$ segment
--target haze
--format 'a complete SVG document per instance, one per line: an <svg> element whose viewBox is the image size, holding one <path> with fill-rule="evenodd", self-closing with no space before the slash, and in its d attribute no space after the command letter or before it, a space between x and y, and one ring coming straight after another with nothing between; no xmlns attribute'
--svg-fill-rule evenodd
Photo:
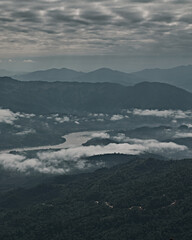
<svg viewBox="0 0 192 240"><path fill-rule="evenodd" d="M134 1L116 0L110 1L106 0L94 1L82 0L81 2L73 0L71 1L50 0L28 1L19 0L15 1L11 0L0 0L1 25L0 68L15 71L30 71L55 67L66 67L84 71L89 71L101 67L108 67L129 72L147 68L161 67L162 68L188 64L192 63L191 39L192 27L192 16L191 18L192 5L190 1L168 0L140 0Z"/></svg>

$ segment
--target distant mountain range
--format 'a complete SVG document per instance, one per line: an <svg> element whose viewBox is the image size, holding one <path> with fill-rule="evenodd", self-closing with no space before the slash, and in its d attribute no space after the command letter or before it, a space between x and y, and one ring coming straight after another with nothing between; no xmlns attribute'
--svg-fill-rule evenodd
<svg viewBox="0 0 192 240"><path fill-rule="evenodd" d="M80 72L65 68L59 69L51 69L40 71L14 76L14 78L19 80L26 81L46 81L53 82L57 81L78 82L108 82L117 83L128 86L131 86L144 81L153 82L161 82L171 84L185 89L192 92L192 64L187 66L181 66L173 68L167 69L146 69L142 71L132 73L128 73L117 71L110 69L106 68L102 68L88 73Z"/></svg>
<svg viewBox="0 0 192 240"><path fill-rule="evenodd" d="M31 72L31 73L14 76L15 79L25 81L44 81L53 82L57 81L68 82L89 82L93 83L100 82L106 82L117 83L125 85L133 85L136 83L141 82L142 79L131 74L113 70L112 69L104 68L99 69L88 73L80 72L65 68L59 69L57 69L53 68L53 69Z"/></svg>
<svg viewBox="0 0 192 240"><path fill-rule="evenodd" d="M133 73L134 76L141 78L144 80L156 82L162 82L167 83L183 88L187 90L192 91L192 65L187 65L189 66L179 66L174 68L166 69L145 69L145 70Z"/></svg>
<svg viewBox="0 0 192 240"><path fill-rule="evenodd" d="M23 74L18 76L14 76L14 78L19 80L26 81L46 81L50 82L61 81L77 81L74 79L77 79L86 73L76 71L69 69L65 68L59 69L54 68L52 69L44 70L32 72L31 73Z"/></svg>
<svg viewBox="0 0 192 240"><path fill-rule="evenodd" d="M8 76L11 77L15 76L17 73L17 75L21 74L20 75L24 74L24 72L21 73L22 72L10 71L4 69L0 69L0 77Z"/></svg>
<svg viewBox="0 0 192 240"><path fill-rule="evenodd" d="M0 79L0 107L7 108L16 111L38 113L51 113L55 112L60 113L69 113L86 111L87 112L118 112L123 109L131 108L152 109L191 109L192 103L192 93L168 84L162 83L155 83L145 82L137 84L134 86L124 86L119 84L109 83L91 83L59 82L49 83L51 82L34 81L27 82L19 81L6 77L5 77Z"/></svg>

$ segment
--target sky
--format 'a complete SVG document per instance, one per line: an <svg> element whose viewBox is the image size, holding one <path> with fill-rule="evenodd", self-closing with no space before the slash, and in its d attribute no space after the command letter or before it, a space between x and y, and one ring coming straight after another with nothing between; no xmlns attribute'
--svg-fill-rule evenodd
<svg viewBox="0 0 192 240"><path fill-rule="evenodd" d="M93 0L39 0L35 1L23 0L0 0L0 69L7 69L13 71L29 71L54 67L60 68L66 67L84 71L94 70L100 67L108 67L129 72L146 68L152 68L156 67L165 68L181 65L192 64L192 4L191 0Z"/></svg>

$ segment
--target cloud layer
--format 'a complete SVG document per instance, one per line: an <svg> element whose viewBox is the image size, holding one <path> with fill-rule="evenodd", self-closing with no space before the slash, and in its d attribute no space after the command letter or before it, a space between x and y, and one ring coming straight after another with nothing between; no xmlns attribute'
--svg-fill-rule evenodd
<svg viewBox="0 0 192 240"><path fill-rule="evenodd" d="M92 1L84 0L80 1L74 0L69 1L65 0L41 0L37 1L11 0L0 0L0 27L1 33L0 38L1 44L0 48L1 56L18 55L40 55L67 54L105 54L140 55L144 54L153 55L162 54L173 55L177 54L184 55L191 55L192 43L191 45L192 19L191 12L192 10L191 1L167 0L118 0L120 1L112 0ZM27 58L26 63L30 63L33 61Z"/></svg>
<svg viewBox="0 0 192 240"><path fill-rule="evenodd" d="M91 114L81 117L55 114L43 116L44 115L37 116L33 114L15 113L7 109L0 109L0 123L9 124L13 125L8 127L12 129L14 125L16 130L14 137L19 135L22 136L26 134L38 134L38 131L35 131L30 124L35 124L35 119L39 121L40 119L45 124L48 122L54 125L55 123L64 125L71 124L75 124L80 122L80 126L84 124L87 125L88 120L89 122L96 124L98 119L105 121L103 122L119 126L118 124L124 122L128 126L133 121L135 125L154 122L154 117L156 117L155 121L157 125L162 122L172 126L173 127L155 128L148 128L149 133L146 138L142 132L146 130L146 128L140 128L136 129L135 134L129 136L129 133L123 134L112 133L104 131L74 133L64 136L67 141L61 145L53 146L53 150L50 150L50 146L46 147L20 149L11 149L18 153L12 154L8 151L0 152L0 165L3 165L7 169L12 169L24 172L37 171L37 172L54 174L59 173L69 173L73 170L83 170L98 167L105 166L105 163L101 161L95 162L90 162L87 157L97 155L118 153L134 155L149 153L161 155L166 157L180 159L186 157L191 157L191 150L190 145L185 146L174 143L175 141L181 144L176 138L192 138L191 127L192 111L170 110L145 109L145 110L138 109L124 110L120 114L108 115L102 113L96 114ZM118 142L118 144L112 143L105 146L81 146L81 144L92 138L110 139ZM40 152L34 153L31 155L26 152L31 150L36 151L42 150ZM22 122L27 123L28 128L22 128ZM160 137L156 135L157 131L161 131ZM138 134L143 134L144 139L138 139L143 137ZM67 139L68 135L72 135L71 138ZM57 150L64 147L65 149ZM4 124L0 125L4 128ZM45 151L45 149L49 149L49 151ZM162 141L166 140L166 142L159 142ZM19 121L21 117L21 123ZM24 153L21 151L27 151Z"/></svg>
<svg viewBox="0 0 192 240"><path fill-rule="evenodd" d="M29 159L22 155L16 154L4 153L0 154L0 163L5 169L9 169L16 170L22 172L26 172L35 171L48 174L60 174L69 173L74 170L84 170L89 169L95 167L101 167L105 166L105 163L101 161L95 162L87 161L87 157L98 155L119 153L123 154L136 155L142 154L147 152L162 155L168 157L176 156L176 154L181 153L189 149L185 146L181 145L171 142L160 142L156 140L152 139L146 140L125 138L127 137L120 135L116 139L121 143L117 144L112 143L105 146L84 146L72 147L67 149L63 149L58 151L48 151L38 152L35 158ZM103 134L99 136L104 137Z"/></svg>
<svg viewBox="0 0 192 240"><path fill-rule="evenodd" d="M21 113L19 112L15 113L8 109L1 109L0 107L0 123L12 124L11 125L15 122L13 121L15 121L19 118L28 118L28 119L32 117L35 117L35 114L31 114Z"/></svg>
<svg viewBox="0 0 192 240"><path fill-rule="evenodd" d="M183 119L187 118L192 117L192 111L173 110L166 110L150 109L144 109L146 110L138 109L134 109L132 112L133 115L142 116L150 116L157 117L168 118ZM132 113L129 110L127 111L130 113Z"/></svg>

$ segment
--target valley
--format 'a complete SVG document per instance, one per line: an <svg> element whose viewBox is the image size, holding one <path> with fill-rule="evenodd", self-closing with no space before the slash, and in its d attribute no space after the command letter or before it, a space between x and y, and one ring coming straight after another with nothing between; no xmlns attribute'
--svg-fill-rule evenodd
<svg viewBox="0 0 192 240"><path fill-rule="evenodd" d="M192 2L188 0L110 0L40 0L36 1L16 0L0 0L0 240L190 240L192 236L192 80Z"/></svg>
<svg viewBox="0 0 192 240"><path fill-rule="evenodd" d="M145 82L129 87L108 83L72 83L22 82L9 78L1 78L0 117L0 223L4 230L0 232L0 237L5 240L32 239L53 239L116 239L147 239L163 240L170 237L186 239L190 236L190 224L186 224L186 219L191 216L186 209L190 209L191 201L190 197L192 142L192 94L182 89L166 84ZM166 225L164 219L169 219ZM186 232L181 231L185 226Z"/></svg>

